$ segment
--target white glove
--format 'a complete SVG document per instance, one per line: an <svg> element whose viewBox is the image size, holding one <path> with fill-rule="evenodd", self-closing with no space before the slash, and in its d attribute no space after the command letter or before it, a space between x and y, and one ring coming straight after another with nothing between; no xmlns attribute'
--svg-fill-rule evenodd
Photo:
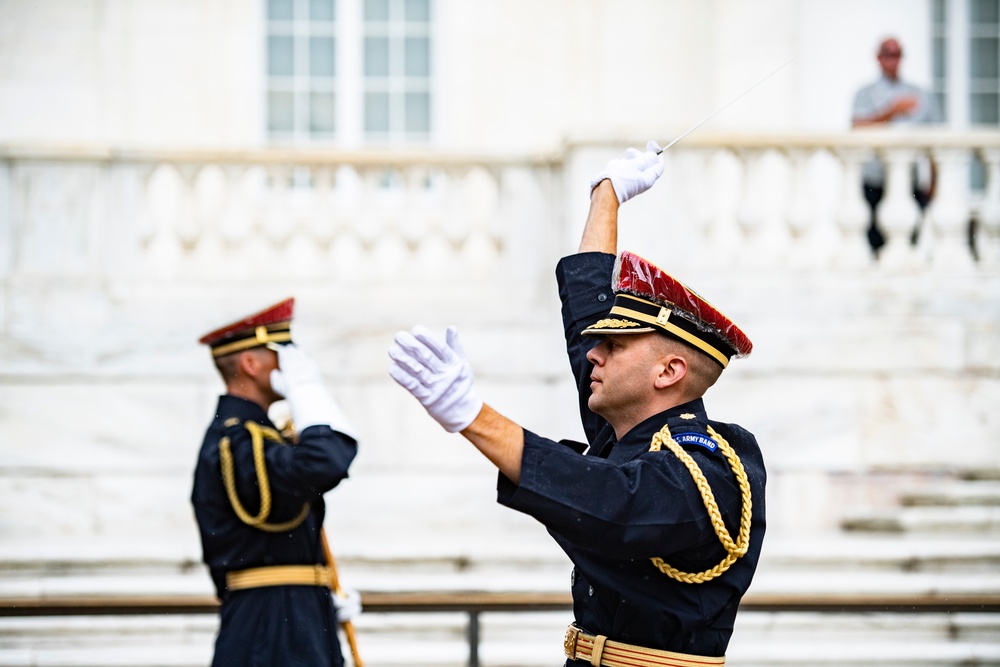
<svg viewBox="0 0 1000 667"><path fill-rule="evenodd" d="M334 606L336 610L336 618L339 623L343 623L351 621L361 614L362 608L362 603L360 594L357 590L345 589L338 594L332 596Z"/></svg>
<svg viewBox="0 0 1000 667"><path fill-rule="evenodd" d="M402 331L397 333L388 354L393 361L388 370L393 379L417 398L431 416L449 432L457 432L467 428L475 419L484 405L473 387L473 374L454 326L447 328L445 342L438 339L425 327L417 325L411 332Z"/></svg>
<svg viewBox="0 0 1000 667"><path fill-rule="evenodd" d="M637 149L631 147L626 150L625 157L611 160L603 171L590 182L590 193L602 181L606 179L610 180L620 204L650 188L663 173L664 165L658 154L661 149L655 141L650 140L647 144L645 152L641 152Z"/></svg>
<svg viewBox="0 0 1000 667"><path fill-rule="evenodd" d="M277 349L279 368L271 371L270 380L272 389L286 399L295 429L300 432L310 426L319 425L329 425L332 429L356 439L353 428L345 415L339 406L324 388L319 368L309 356L295 345L279 345Z"/></svg>

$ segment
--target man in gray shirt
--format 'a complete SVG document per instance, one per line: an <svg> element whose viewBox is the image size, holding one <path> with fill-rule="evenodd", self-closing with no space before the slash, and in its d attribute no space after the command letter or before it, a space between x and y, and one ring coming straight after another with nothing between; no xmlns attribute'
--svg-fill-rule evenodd
<svg viewBox="0 0 1000 667"><path fill-rule="evenodd" d="M881 42L877 56L882 75L877 81L859 90L855 96L852 114L852 127L857 128L887 124L899 125L932 124L942 121L935 99L928 93L918 87L900 80L898 72L903 50L896 38L888 38ZM884 193L885 166L875 157L863 165L862 172L864 193L872 212L868 235L872 249L876 253L885 241L877 223L876 208ZM913 194L922 212L933 196L934 182L934 168L929 159L922 157L915 165L913 184ZM918 232L915 228L913 235L914 243Z"/></svg>

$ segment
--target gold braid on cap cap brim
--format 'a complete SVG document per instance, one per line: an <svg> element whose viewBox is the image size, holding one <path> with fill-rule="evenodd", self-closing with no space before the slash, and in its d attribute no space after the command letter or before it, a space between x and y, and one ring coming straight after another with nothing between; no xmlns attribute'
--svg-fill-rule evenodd
<svg viewBox="0 0 1000 667"><path fill-rule="evenodd" d="M615 304L608 314L623 316L655 327L685 342L703 352L726 368L729 362L729 357L717 346L705 339L679 326L670 320L674 314L681 318L681 310L671 308L649 300L626 293L622 292L616 294ZM691 322L689 327L697 328L696 323ZM652 314L651 309L655 309L656 315ZM709 334L715 339L715 334Z"/></svg>
<svg viewBox="0 0 1000 667"><path fill-rule="evenodd" d="M625 329L643 326L639 323L634 321L614 318L607 318L598 321L586 328L586 332L601 329Z"/></svg>
<svg viewBox="0 0 1000 667"><path fill-rule="evenodd" d="M664 425L660 431L653 436L650 445L650 451L659 451L664 444L676 455L687 468L698 488L716 534L728 554L716 567L697 573L687 573L671 566L658 557L651 558L652 563L665 575L682 583L703 583L722 575L739 558L743 557L748 551L752 513L752 496L745 470L738 456L728 442L709 425L708 434L718 445L720 450L727 459L739 485L742 501L742 508L739 531L735 543L731 538L722 519L720 510L706 478L698 465L690 455L672 438L668 425Z"/></svg>
<svg viewBox="0 0 1000 667"><path fill-rule="evenodd" d="M254 329L253 335L234 340L211 348L212 356L216 358L221 356L248 349L265 346L269 343L291 343L290 320L272 325L258 326Z"/></svg>

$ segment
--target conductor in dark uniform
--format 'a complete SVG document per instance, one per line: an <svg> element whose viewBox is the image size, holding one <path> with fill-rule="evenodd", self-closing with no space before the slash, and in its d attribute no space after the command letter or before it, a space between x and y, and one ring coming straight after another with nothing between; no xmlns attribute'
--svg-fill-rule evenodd
<svg viewBox="0 0 1000 667"><path fill-rule="evenodd" d="M754 436L743 428L710 418L702 397L733 358L748 355L752 346L745 334L718 310L648 261L628 252L617 255L617 216L620 204L651 187L663 171L657 147L652 141L645 152L631 149L591 183L591 206L578 254L562 259L556 268L569 361L579 388L580 408L588 443L556 442L530 432L493 410L479 398L455 327L448 328L443 341L424 327L398 333L389 352L391 377L412 393L447 431L460 432L499 468L498 501L539 520L573 562L572 589L575 619L563 639L568 666L723 665L738 606L754 575L764 532L764 463Z"/></svg>
<svg viewBox="0 0 1000 667"><path fill-rule="evenodd" d="M290 299L204 336L199 342L208 345L226 387L199 453L191 498L200 530L203 553L221 603L220 624L212 666L338 666L344 663L337 632L338 621L346 621L361 609L357 594L344 601L331 595L331 576L322 531L325 512L323 495L346 478L358 445L345 416L324 388L317 365L290 341L294 300ZM284 397L299 435L293 440L280 433L268 416L268 407Z"/></svg>

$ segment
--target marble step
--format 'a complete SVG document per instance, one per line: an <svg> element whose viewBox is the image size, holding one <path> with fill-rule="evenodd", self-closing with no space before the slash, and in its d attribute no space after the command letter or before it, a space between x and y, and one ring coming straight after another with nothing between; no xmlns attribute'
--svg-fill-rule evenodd
<svg viewBox="0 0 1000 667"><path fill-rule="evenodd" d="M930 538L905 534L891 535L796 536L768 537L752 591L759 593L814 593L939 595L1000 592L1000 538L966 535ZM205 567L176 551L145 543L140 546L103 544L77 549L72 553L24 546L0 546L0 598L100 595L213 595ZM454 591L459 590L557 592L568 591L570 564L562 554L507 552L500 546L487 557L474 558L426 552L388 560L346 555L338 558L341 580L348 587L364 591Z"/></svg>
<svg viewBox="0 0 1000 667"><path fill-rule="evenodd" d="M1000 506L1000 480L986 479L975 479L973 480L953 481L936 483L923 488L910 491L903 494L900 499L900 503L905 506L967 506L971 505L988 506Z"/></svg>
<svg viewBox="0 0 1000 667"><path fill-rule="evenodd" d="M845 518L841 523L841 527L848 531L878 533L925 532L970 532L984 534L991 533L1000 535L1000 506L962 505L946 507L914 505L887 511L873 512Z"/></svg>
<svg viewBox="0 0 1000 667"><path fill-rule="evenodd" d="M865 664L883 667L919 667L1000 664L1000 614L856 614L744 613L739 615L727 665L747 667L816 664L832 666ZM0 666L91 667L191 667L208 663L217 622L214 616L179 616L164 617L0 619ZM466 616L459 614L363 614L356 622L359 647L365 663L371 667L457 667L467 664ZM561 638L568 614L567 613L484 614L481 619L480 661L483 667L550 667L561 662Z"/></svg>

